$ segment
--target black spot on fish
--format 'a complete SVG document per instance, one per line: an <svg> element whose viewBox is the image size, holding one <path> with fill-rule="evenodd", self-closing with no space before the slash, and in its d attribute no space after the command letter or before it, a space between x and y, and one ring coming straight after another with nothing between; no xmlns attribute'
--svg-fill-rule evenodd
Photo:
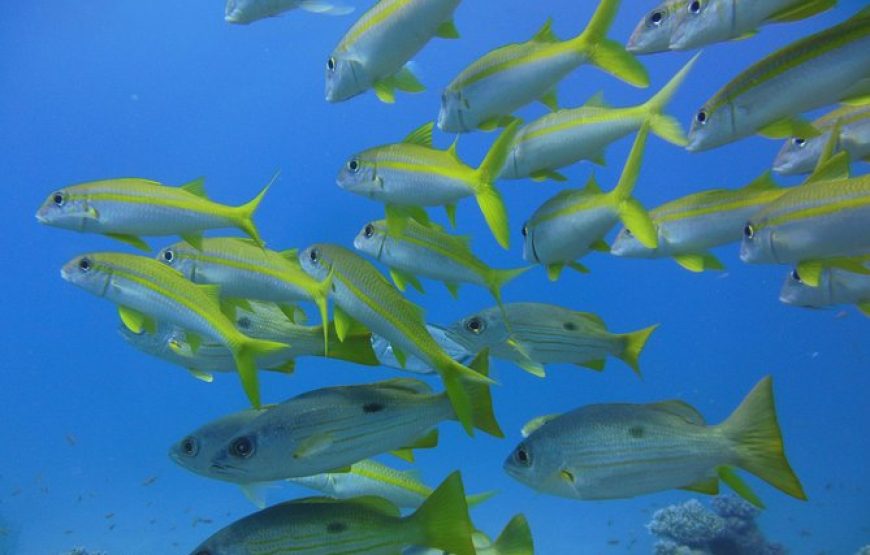
<svg viewBox="0 0 870 555"><path fill-rule="evenodd" d="M366 403L363 407L363 411L366 413L373 413L378 412L384 409L384 405L380 403L376 402L372 402L370 403Z"/></svg>
<svg viewBox="0 0 870 555"><path fill-rule="evenodd" d="M250 318L246 317L242 317L240 318L239 318L237 323L238 327L243 328L241 329L246 329L250 328L251 324Z"/></svg>
<svg viewBox="0 0 870 555"><path fill-rule="evenodd" d="M577 325L572 322L566 322L562 324L564 329L569 331L573 331L577 329Z"/></svg>
<svg viewBox="0 0 870 555"><path fill-rule="evenodd" d="M335 534L343 532L347 530L347 525L342 522L335 521L328 523L326 528L327 532Z"/></svg>
<svg viewBox="0 0 870 555"><path fill-rule="evenodd" d="M629 435L634 438L641 438L644 436L645 432L644 428L641 426L634 426L629 429Z"/></svg>

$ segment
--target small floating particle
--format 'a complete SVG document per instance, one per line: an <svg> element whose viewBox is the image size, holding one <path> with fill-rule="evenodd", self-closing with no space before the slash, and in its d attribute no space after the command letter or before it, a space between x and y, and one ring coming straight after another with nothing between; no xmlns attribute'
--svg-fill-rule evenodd
<svg viewBox="0 0 870 555"><path fill-rule="evenodd" d="M156 482L158 478L158 476L154 475L153 475L146 477L142 482L142 486L149 486Z"/></svg>

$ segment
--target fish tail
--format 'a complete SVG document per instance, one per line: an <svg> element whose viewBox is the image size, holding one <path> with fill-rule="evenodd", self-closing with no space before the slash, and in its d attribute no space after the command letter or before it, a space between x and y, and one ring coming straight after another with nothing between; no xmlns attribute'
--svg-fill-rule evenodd
<svg viewBox="0 0 870 555"><path fill-rule="evenodd" d="M271 186L279 176L280 172L278 170L272 177L259 194L250 201L236 208L237 214L237 226L262 247L265 245L253 221L253 215Z"/></svg>
<svg viewBox="0 0 870 555"><path fill-rule="evenodd" d="M626 228L628 228L641 244L650 249L657 248L658 243L657 231L647 211L632 195L640 170L647 137L649 133L650 125L649 121L645 121L638 132L618 184L608 195L616 206L619 216Z"/></svg>
<svg viewBox="0 0 870 555"><path fill-rule="evenodd" d="M253 407L259 409L261 406L256 357L262 356L285 349L289 346L283 343L249 338L246 337L233 352L235 363L245 392Z"/></svg>
<svg viewBox="0 0 870 555"><path fill-rule="evenodd" d="M755 386L728 419L719 426L727 437L732 441L738 459L737 465L760 478L785 493L801 500L806 500L806 496L800 482L786 458L780 429L775 409L771 376L766 376Z"/></svg>
<svg viewBox="0 0 870 555"><path fill-rule="evenodd" d="M625 345L622 353L619 358L629 365L638 376L642 376L639 366L639 356L650 336L657 328L660 324L656 324L646 328L622 335L625 339Z"/></svg>
<svg viewBox="0 0 870 555"><path fill-rule="evenodd" d="M643 105L651 126L651 132L669 142L678 146L683 146L687 145L687 139L681 126L676 119L663 113L664 109L680 86L700 55L700 51L690 61L686 63L680 71L672 77L670 81L648 101Z"/></svg>
<svg viewBox="0 0 870 555"><path fill-rule="evenodd" d="M422 536L418 542L422 545L435 548L457 555L475 555L472 539L473 527L468 512L468 507L465 500L465 493L460 473L456 471L446 478L408 519L415 522L421 530Z"/></svg>
<svg viewBox="0 0 870 555"><path fill-rule="evenodd" d="M501 555L533 555L534 549L532 535L527 520L523 514L516 514L508 523L496 539L493 545L493 551Z"/></svg>
<svg viewBox="0 0 870 555"><path fill-rule="evenodd" d="M484 492L477 494L471 494L466 497L466 502L470 509L485 502L492 498L498 494L498 492L494 490Z"/></svg>
<svg viewBox="0 0 870 555"><path fill-rule="evenodd" d="M363 365L374 366L380 365L380 361L377 358L372 348L371 341L371 334L367 330L358 332L354 331L350 331L343 341L339 341L338 337L333 324L329 323L326 331L331 347L329 351L328 358L343 360Z"/></svg>
<svg viewBox="0 0 870 555"><path fill-rule="evenodd" d="M534 266L526 266L526 267L511 269L489 269L486 278L487 287L497 303L501 306L502 302L501 293L502 286L524 273Z"/></svg>
<svg viewBox="0 0 870 555"><path fill-rule="evenodd" d="M462 380L461 384L470 403L471 409L471 415L474 427L494 437L503 438L504 434L497 421L493 410L491 393L489 384L485 383ZM489 369L489 349L483 349L468 366L480 375L488 377Z"/></svg>
<svg viewBox="0 0 870 555"><path fill-rule="evenodd" d="M513 141L521 124L521 120L513 120L504 130L495 141L477 170L477 179L476 196L478 204L491 231L499 244L504 248L508 249L510 236L507 213L501 196L494 183L507 161Z"/></svg>
<svg viewBox="0 0 870 555"><path fill-rule="evenodd" d="M619 8L620 0L601 0L596 10L584 31L572 40L578 50L589 59L591 63L597 66L604 71L625 82L637 87L647 87L649 83L649 76L644 66L630 53L625 49L624 45L616 41L608 39L606 35L614 20Z"/></svg>

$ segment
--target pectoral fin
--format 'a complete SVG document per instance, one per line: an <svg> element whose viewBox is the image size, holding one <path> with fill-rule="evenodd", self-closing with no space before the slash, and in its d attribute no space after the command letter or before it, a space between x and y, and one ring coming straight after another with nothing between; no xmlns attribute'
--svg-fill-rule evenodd
<svg viewBox="0 0 870 555"><path fill-rule="evenodd" d="M186 242L192 246L197 250L201 251L203 238L202 233L187 233L185 234L181 234L182 239Z"/></svg>
<svg viewBox="0 0 870 555"><path fill-rule="evenodd" d="M564 268L564 264L560 263L550 264L546 266L548 279L551 281L557 281L561 274Z"/></svg>
<svg viewBox="0 0 870 555"><path fill-rule="evenodd" d="M686 269L693 272L701 272L707 270L724 270L724 265L713 255L709 253L702 253L698 254L692 254L678 255L674 256L674 260L681 266Z"/></svg>
<svg viewBox="0 0 870 555"><path fill-rule="evenodd" d="M530 174L532 179L537 182L542 182L548 179L559 182L563 182L567 181L567 177L560 173L553 170L538 170Z"/></svg>
<svg viewBox="0 0 870 555"><path fill-rule="evenodd" d="M400 291L404 292L409 284L422 294L424 290L419 280L414 275L392 268L390 268L389 272L392 279L396 286Z"/></svg>
<svg viewBox="0 0 870 555"><path fill-rule="evenodd" d="M146 331L153 334L156 330L156 324L153 319L138 311L124 306L119 306L118 309L120 317L125 326L132 332L138 335Z"/></svg>
<svg viewBox="0 0 870 555"><path fill-rule="evenodd" d="M753 505L760 508L764 508L764 504L754 492L736 473L733 468L726 466L722 466L717 468L718 477L741 497Z"/></svg>
<svg viewBox="0 0 870 555"><path fill-rule="evenodd" d="M392 352L396 359L402 369L406 368L407 358L406 354L395 345L391 345Z"/></svg>
<svg viewBox="0 0 870 555"><path fill-rule="evenodd" d="M211 373L193 368L187 368L188 372L195 378L199 380L204 382L209 383L213 382L214 377Z"/></svg>
<svg viewBox="0 0 870 555"><path fill-rule="evenodd" d="M679 489L701 493L712 495L715 495L719 493L719 480L716 476L690 485L680 487Z"/></svg>
<svg viewBox="0 0 870 555"><path fill-rule="evenodd" d="M333 443L332 434L328 433L319 433L311 436L299 444L292 454L292 458L297 459L310 457L322 452L330 447Z"/></svg>
<svg viewBox="0 0 870 555"><path fill-rule="evenodd" d="M442 23L438 28L435 35L440 38L451 39L456 39L460 37L459 33L457 29L453 20L449 20Z"/></svg>
<svg viewBox="0 0 870 555"><path fill-rule="evenodd" d="M145 252L150 252L150 247L140 238L134 235L110 233L107 233L106 236L125 243Z"/></svg>
<svg viewBox="0 0 870 555"><path fill-rule="evenodd" d="M819 130L814 127L811 123L796 117L791 117L778 120L767 125L759 129L758 133L767 138L780 139L792 137L799 137L808 138L820 135Z"/></svg>

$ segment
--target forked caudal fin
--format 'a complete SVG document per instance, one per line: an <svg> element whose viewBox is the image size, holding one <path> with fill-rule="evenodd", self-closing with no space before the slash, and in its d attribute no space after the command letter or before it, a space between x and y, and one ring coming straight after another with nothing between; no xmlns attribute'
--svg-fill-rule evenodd
<svg viewBox="0 0 870 555"><path fill-rule="evenodd" d="M253 221L253 215L271 186L277 179L281 171L277 171L257 196L250 201L236 208L236 226L244 232L260 246L264 247L265 245Z"/></svg>
<svg viewBox="0 0 870 555"><path fill-rule="evenodd" d="M517 514L507 524L493 544L493 551L499 555L533 555L534 551L533 538L527 520L523 514Z"/></svg>
<svg viewBox="0 0 870 555"><path fill-rule="evenodd" d="M494 414L489 384L462 380L462 385L470 402L473 423L473 427L495 437L503 438L504 434L499 425ZM483 376L488 376L489 370L489 349L484 349L475 358L469 366Z"/></svg>
<svg viewBox="0 0 870 555"><path fill-rule="evenodd" d="M654 250L658 245L658 238L656 229L647 211L632 195L641 167L646 142L650 128L650 123L646 120L639 130L628 157L618 184L608 195L616 206L620 218L625 225L643 246Z"/></svg>
<svg viewBox="0 0 870 555"><path fill-rule="evenodd" d="M327 328L329 347L328 355L324 354L325 357L348 361L363 365L372 366L379 366L381 363L373 351L371 341L371 332L360 330L352 330L345 336L344 341L340 341L334 327L334 324L330 323Z"/></svg>
<svg viewBox="0 0 870 555"><path fill-rule="evenodd" d="M232 352L242 384L244 390L253 407L259 409L261 405L256 357L265 355L288 348L287 344L271 341L253 339L245 337L244 341Z"/></svg>
<svg viewBox="0 0 870 555"><path fill-rule="evenodd" d="M409 520L416 521L422 534L418 544L443 550L456 555L476 555L472 540L473 527L468 512L464 489L460 473L456 471L451 474L423 503L418 510L408 517Z"/></svg>
<svg viewBox="0 0 870 555"><path fill-rule="evenodd" d="M700 51L658 92L642 106L647 114L646 118L650 123L652 133L677 146L683 146L687 145L687 139L679 122L674 118L663 113L664 109L678 89L700 55Z"/></svg>
<svg viewBox="0 0 870 555"><path fill-rule="evenodd" d="M625 341L624 348L619 358L629 365L638 376L642 376L639 366L639 356L650 336L657 328L660 324L656 324L634 332L621 335Z"/></svg>
<svg viewBox="0 0 870 555"><path fill-rule="evenodd" d="M469 435L473 435L473 428L476 427L497 437L503 437L492 413L491 403L487 386L494 383L488 376L488 351L486 350L477 355L468 368L444 354L443 359L438 365L438 369L443 381L448 398L454 411L454 415ZM485 391L475 386L479 384L487 387Z"/></svg>
<svg viewBox="0 0 870 555"><path fill-rule="evenodd" d="M475 195L482 213L491 231L499 244L505 249L509 248L510 236L507 213L501 196L494 183L506 162L515 137L522 122L519 120L515 120L508 125L495 141L477 170L477 174Z"/></svg>
<svg viewBox="0 0 870 555"><path fill-rule="evenodd" d="M620 4L620 0L601 0L585 30L571 41L579 51L587 57L590 62L604 71L625 82L637 87L647 87L649 83L649 76L644 66L630 53L626 50L623 44L607 38L606 35L615 18Z"/></svg>
<svg viewBox="0 0 870 555"><path fill-rule="evenodd" d="M756 385L727 420L718 426L733 443L733 447L737 457L737 465L791 496L805 501L806 496L800 483L785 456L783 442L774 404L771 376L767 376Z"/></svg>

